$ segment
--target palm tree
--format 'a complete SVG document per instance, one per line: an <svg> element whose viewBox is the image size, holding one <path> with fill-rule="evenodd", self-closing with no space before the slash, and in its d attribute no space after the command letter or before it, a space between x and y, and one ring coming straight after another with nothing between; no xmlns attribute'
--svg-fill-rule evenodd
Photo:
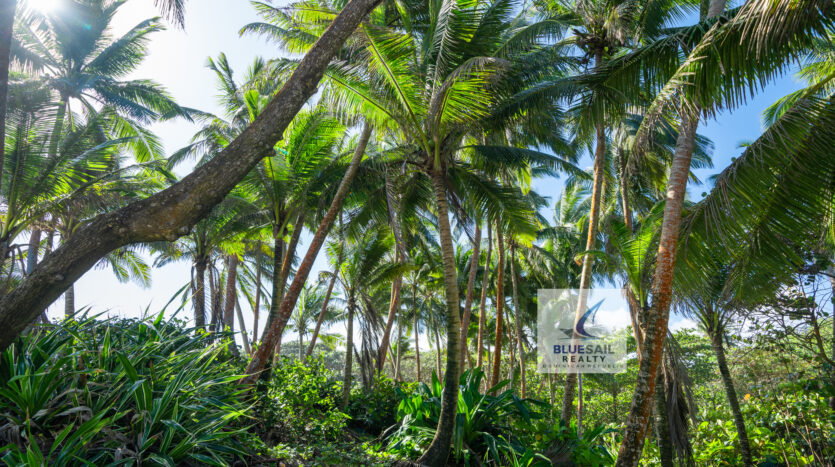
<svg viewBox="0 0 835 467"><path fill-rule="evenodd" d="M291 315L290 322L290 329L298 334L298 357L300 361L304 359L304 335L310 331L310 326L321 310L324 310L323 314L323 322L332 321L335 316L335 308L327 306L326 289L325 291L320 282L315 284L306 285L300 295L299 300L294 311Z"/></svg>

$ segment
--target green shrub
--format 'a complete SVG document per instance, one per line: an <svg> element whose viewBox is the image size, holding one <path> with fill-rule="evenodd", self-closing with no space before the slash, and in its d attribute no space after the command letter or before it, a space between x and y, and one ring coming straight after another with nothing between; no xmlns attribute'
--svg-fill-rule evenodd
<svg viewBox="0 0 835 467"><path fill-rule="evenodd" d="M6 445L0 449L3 461L9 465L76 465L84 463L111 464L180 465L184 464L227 465L232 459L246 455L234 439L244 430L238 422L246 410L243 396L234 381L239 378L231 365L217 359L227 342L162 320L162 313L154 321L85 319L79 322L68 321L47 330L22 336L2 354L0 361L0 438Z"/></svg>
<svg viewBox="0 0 835 467"><path fill-rule="evenodd" d="M281 359L273 369L271 377L266 383L259 383L257 389L256 417L262 424L262 431L267 442L291 442L296 444L339 439L345 430L349 416L341 411L339 404L341 396L341 384L320 358L310 358L303 363L295 359Z"/></svg>
<svg viewBox="0 0 835 467"><path fill-rule="evenodd" d="M379 376L375 378L371 390L357 387L353 388L351 394L347 411L351 418L349 424L352 428L364 431L375 436L379 435L384 429L396 423L397 419L397 409L404 395L412 392L418 387L416 382L396 383L386 376Z"/></svg>

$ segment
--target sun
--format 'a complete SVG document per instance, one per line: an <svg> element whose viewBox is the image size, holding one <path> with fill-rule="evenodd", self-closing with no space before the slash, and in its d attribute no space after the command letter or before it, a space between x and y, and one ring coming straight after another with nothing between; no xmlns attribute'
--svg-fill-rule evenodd
<svg viewBox="0 0 835 467"><path fill-rule="evenodd" d="M28 0L29 5L33 8L43 13L50 13L56 11L60 6L62 0Z"/></svg>

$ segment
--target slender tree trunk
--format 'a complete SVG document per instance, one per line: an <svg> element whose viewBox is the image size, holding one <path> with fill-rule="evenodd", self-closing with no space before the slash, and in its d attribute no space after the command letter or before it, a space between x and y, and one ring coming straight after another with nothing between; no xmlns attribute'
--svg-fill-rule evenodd
<svg viewBox="0 0 835 467"><path fill-rule="evenodd" d="M504 282L505 252L503 235L500 229L500 223L497 221L495 226L498 251L498 256L496 290L496 308L497 312L495 332L495 337L491 378L489 386L492 387L499 383L501 372L501 364L502 342L504 329L503 312L505 299L504 292Z"/></svg>
<svg viewBox="0 0 835 467"><path fill-rule="evenodd" d="M211 309L211 318L210 327L213 332L217 332L219 329L218 322L222 320L221 304L219 299L220 277L216 277L215 271L215 267L212 260L208 268L209 276L209 285Z"/></svg>
<svg viewBox="0 0 835 467"><path fill-rule="evenodd" d="M347 407L349 400L351 387L352 373L353 336L353 323L355 304L353 292L352 290L349 296L348 309L346 343L345 365L344 369L343 382L342 407Z"/></svg>
<svg viewBox="0 0 835 467"><path fill-rule="evenodd" d="M829 274L829 278L832 295L831 302L833 306L832 321L831 325L832 327L832 360L835 361L835 268L831 264L827 269L827 273ZM829 404L831 409L835 412L835 395L830 397ZM835 383L835 373L832 376L833 381L831 382Z"/></svg>
<svg viewBox="0 0 835 467"><path fill-rule="evenodd" d="M402 339L403 328L402 325L402 310L398 310L397 319L398 338L396 348L395 362L394 369L394 380L399 382L401 379L401 375Z"/></svg>
<svg viewBox="0 0 835 467"><path fill-rule="evenodd" d="M652 292L653 302L646 324L644 336L644 345L634 394L617 462L618 467L637 466L641 456L649 414L650 402L655 390L655 380L662 355L669 317L669 309L672 297L672 283L682 210L698 124L699 108L692 108L683 110L672 164L669 176ZM724 12L725 0L710 0L707 16L712 18Z"/></svg>
<svg viewBox="0 0 835 467"><path fill-rule="evenodd" d="M722 333L721 331L713 331L711 336L712 346L717 359L717 363L730 407L732 412L735 426L737 431L740 450L743 462L746 467L750 467L754 465L751 452L749 440L742 413L740 407L732 376L729 370L726 357Z"/></svg>
<svg viewBox="0 0 835 467"><path fill-rule="evenodd" d="M600 122L596 127L596 147L593 174L593 186L587 239L586 244L586 251L595 250L598 229L604 172L604 166L606 147L605 126ZM588 290L591 286L591 280L594 257L587 253L583 258L575 321L580 319L587 307ZM567 373L565 388L561 411L561 419L568 425L574 412L574 401L577 378L577 373ZM602 51L598 50L596 54L596 66L601 66L603 59Z"/></svg>
<svg viewBox="0 0 835 467"><path fill-rule="evenodd" d="M254 321L253 324L252 343L258 343L258 334L260 310L262 279L262 243L259 239L256 246L257 248L255 264L256 270L256 291L253 308L253 317ZM249 350L246 353L251 354Z"/></svg>
<svg viewBox="0 0 835 467"><path fill-rule="evenodd" d="M225 302L223 314L224 327L229 329L227 330L233 334L229 344L229 350L232 356L236 358L240 357L240 355L234 337L235 305L237 302L237 270L239 261L237 255L231 255L227 257L227 276L225 296Z"/></svg>
<svg viewBox="0 0 835 467"><path fill-rule="evenodd" d="M380 344L376 370L379 375L381 373L386 359L386 353L389 346L390 335L394 320L400 308L402 281L402 273L398 273L392 282L390 297L390 304L386 324ZM393 194L394 189L391 179L387 170L385 172L385 186L387 210L389 220L394 234L396 246L396 254L399 264L404 265L407 259L405 248L403 241L400 223L395 208L395 202Z"/></svg>
<svg viewBox="0 0 835 467"><path fill-rule="evenodd" d="M441 357L441 345L437 322L433 319L433 324L435 340L436 366L436 373L439 379L442 379L443 374L441 371L441 364L442 366Z"/></svg>
<svg viewBox="0 0 835 467"><path fill-rule="evenodd" d="M266 332L272 325L278 315L282 297L281 270L285 253L282 225L283 220L279 216L277 225L273 228L274 243L271 300L267 318L265 331L262 335L262 340L264 339ZM278 336L275 342L268 351L273 359L280 358L281 336Z"/></svg>
<svg viewBox="0 0 835 467"><path fill-rule="evenodd" d="M484 332L486 328L486 305L487 293L489 285L489 278L492 250L492 229L489 225L489 221L485 220L487 227L487 249L484 272L481 287L480 306L478 327L477 348L477 367L482 369L483 363L483 359L485 347L484 342Z"/></svg>
<svg viewBox="0 0 835 467"><path fill-rule="evenodd" d="M301 232L302 232L305 213L304 209L300 209L300 211L296 217L290 241L287 246L286 251L283 256L281 267L279 285L279 297L283 298L292 263L294 258Z"/></svg>
<svg viewBox="0 0 835 467"><path fill-rule="evenodd" d="M474 237L470 268L468 279L467 289L463 313L460 342L461 342L461 362L467 361L466 356L468 348L468 334L471 318L471 313L474 295L474 290L479 262L481 238L481 227L479 223L476 223Z"/></svg>
<svg viewBox="0 0 835 467"><path fill-rule="evenodd" d="M526 398L526 373L521 323L522 319L522 310L520 307L518 292L518 279L515 264L516 260L515 243L511 243L511 259L510 263L511 267L514 307L516 311L516 330L517 352L519 359L521 382L520 392L522 398Z"/></svg>
<svg viewBox="0 0 835 467"><path fill-rule="evenodd" d="M447 190L442 167L435 167L431 175L438 218L438 227L441 246L445 292L447 337L447 358L439 421L435 436L426 452L419 458L418 462L433 467L446 465L452 441L458 404L459 389L458 387L461 361L459 344L460 330L459 307L459 295L454 248L447 204Z"/></svg>
<svg viewBox="0 0 835 467"><path fill-rule="evenodd" d="M421 363L420 359L419 336L419 307L417 307L416 284L413 284L413 299L416 306L414 312L414 337L415 345L416 363L417 381L420 382L421 380Z"/></svg>
<svg viewBox="0 0 835 467"><path fill-rule="evenodd" d="M331 277L322 307L318 316L317 321L312 334L311 340L307 349L305 357L310 357L314 349L321 327L323 323L332 293L342 261L343 252L344 248L341 248L338 257L337 264L335 267Z"/></svg>
<svg viewBox="0 0 835 467"><path fill-rule="evenodd" d="M251 349L249 341L249 338L241 308L240 304L240 300L236 300L235 306L237 318L240 325L242 340L245 352L246 352L247 356L251 355Z"/></svg>
<svg viewBox="0 0 835 467"><path fill-rule="evenodd" d="M206 263L203 258L198 258L195 262L194 266L195 270L195 278L194 307L195 327L201 329L205 329L205 279Z"/></svg>
<svg viewBox="0 0 835 467"><path fill-rule="evenodd" d="M363 155L370 138L372 129L370 123L366 123L358 141L352 159L329 208L322 220L312 240L307 252L296 273L295 277L282 301L276 321L272 323L263 336L263 343L255 353L246 371L250 376L245 379L245 383L252 383L265 366L268 359L268 353L274 346L283 332L290 314L309 275L315 260L338 214L347 195L351 184L356 174Z"/></svg>
<svg viewBox="0 0 835 467"><path fill-rule="evenodd" d="M16 10L16 0L0 0L0 184L2 184L3 169L4 165L5 129L8 93L8 85L11 41L13 34L14 19Z"/></svg>
<svg viewBox="0 0 835 467"><path fill-rule="evenodd" d="M297 113L314 93L330 61L369 12L378 5L379 0L351 0L339 13L294 70L292 74L251 125L213 158L177 183L158 193L97 217L88 223L40 264L36 270L0 299L0 351L5 350L32 321L70 285L108 253L121 246L136 243L159 241L173 241L185 234L233 189L273 147ZM257 368L263 368L263 354L257 363Z"/></svg>
<svg viewBox="0 0 835 467"><path fill-rule="evenodd" d="M298 357L299 361L304 361L305 354L304 349L304 333L302 328L300 328L299 331Z"/></svg>
<svg viewBox="0 0 835 467"><path fill-rule="evenodd" d="M664 390L657 390L655 394L655 423L657 442L659 449L659 459L662 467L674 467L674 453L670 434L667 402ZM658 372L656 379L656 385L663 389L664 387L664 376L662 372Z"/></svg>
<svg viewBox="0 0 835 467"><path fill-rule="evenodd" d="M65 318L69 319L75 316L75 303L74 284L70 284L70 285L66 290L64 295L65 303Z"/></svg>

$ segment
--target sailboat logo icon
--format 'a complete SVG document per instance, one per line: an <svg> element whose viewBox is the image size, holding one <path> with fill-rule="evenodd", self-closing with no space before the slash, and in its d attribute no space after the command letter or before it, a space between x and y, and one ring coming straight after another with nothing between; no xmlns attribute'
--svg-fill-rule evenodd
<svg viewBox="0 0 835 467"><path fill-rule="evenodd" d="M561 328L560 330L568 336L574 338L580 338L581 340L592 339L600 339L600 336L595 336L586 331L585 326L588 320L594 321L594 317L605 299L602 299L594 305L588 308L587 310L575 324L573 329L569 328Z"/></svg>

